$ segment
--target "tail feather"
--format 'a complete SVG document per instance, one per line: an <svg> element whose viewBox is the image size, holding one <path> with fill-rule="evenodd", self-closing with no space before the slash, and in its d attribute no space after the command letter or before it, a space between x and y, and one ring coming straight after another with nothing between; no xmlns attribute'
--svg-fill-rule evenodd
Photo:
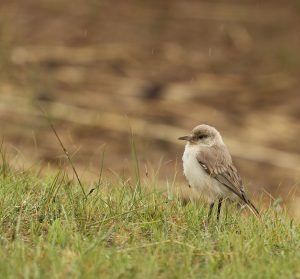
<svg viewBox="0 0 300 279"><path fill-rule="evenodd" d="M249 209L258 217L260 217L260 214L257 208L253 203L253 202L248 199L247 199L246 203Z"/></svg>
<svg viewBox="0 0 300 279"><path fill-rule="evenodd" d="M244 191L243 190L240 192L236 190L238 189L234 189L226 184L222 183L224 186L236 195L246 204L249 209L256 217L260 217L260 214L258 210L254 204L253 204L251 200L248 199Z"/></svg>

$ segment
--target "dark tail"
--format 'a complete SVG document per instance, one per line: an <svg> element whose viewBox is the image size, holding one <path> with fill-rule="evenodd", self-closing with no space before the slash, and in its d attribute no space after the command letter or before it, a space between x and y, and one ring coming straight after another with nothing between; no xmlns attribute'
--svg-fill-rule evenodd
<svg viewBox="0 0 300 279"><path fill-rule="evenodd" d="M244 193L242 195L242 199L248 207L252 213L258 217L260 217L260 214L257 208L253 203L252 201L248 199Z"/></svg>
<svg viewBox="0 0 300 279"><path fill-rule="evenodd" d="M225 181L220 179L220 177L216 176L215 178L223 185L229 190L235 194L237 196L246 204L249 209L256 217L260 217L260 214L258 210L254 204L248 199L245 193L242 188L238 190L234 187L231 187L230 183L226 183Z"/></svg>
<svg viewBox="0 0 300 279"><path fill-rule="evenodd" d="M239 192L235 189L234 189L226 184L225 184L221 182L223 185L235 194L246 204L249 209L256 217L260 217L260 214L258 210L254 204L253 204L251 200L248 199L244 191L242 189L241 192Z"/></svg>

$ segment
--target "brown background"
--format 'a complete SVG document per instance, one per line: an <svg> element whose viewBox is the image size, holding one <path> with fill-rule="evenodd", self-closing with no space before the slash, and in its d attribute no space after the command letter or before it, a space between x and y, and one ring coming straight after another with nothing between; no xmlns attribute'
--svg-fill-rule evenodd
<svg viewBox="0 0 300 279"><path fill-rule="evenodd" d="M299 85L300 63L300 1L185 1L174 0L154 1L98 1L92 0L62 1L58 0L24 1L0 1L0 130L12 164L56 167L62 159L62 150L38 108L38 104L47 110L82 176L89 180L96 179L103 150L105 154L104 164L106 172L127 173L131 168L130 129L134 132L142 175L150 168L160 168L160 177L172 179L177 159L178 181L183 181L180 163L183 145L175 139L187 133L196 125L203 123L211 124L221 131L248 186L250 192L257 193L263 188L275 195L286 197L289 191L297 189L299 182L300 151L299 138L300 100Z"/></svg>

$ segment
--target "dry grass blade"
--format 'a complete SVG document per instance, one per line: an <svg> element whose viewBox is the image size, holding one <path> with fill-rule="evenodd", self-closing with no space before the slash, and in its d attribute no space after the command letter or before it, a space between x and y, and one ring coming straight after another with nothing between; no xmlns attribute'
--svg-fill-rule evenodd
<svg viewBox="0 0 300 279"><path fill-rule="evenodd" d="M87 198L87 194L86 194L82 183L77 172L72 160L71 159L69 153L62 142L50 118L46 112L42 107L39 107L41 111L47 120L49 124L62 149L67 158L67 159L71 166L74 173L79 184L85 199Z"/></svg>

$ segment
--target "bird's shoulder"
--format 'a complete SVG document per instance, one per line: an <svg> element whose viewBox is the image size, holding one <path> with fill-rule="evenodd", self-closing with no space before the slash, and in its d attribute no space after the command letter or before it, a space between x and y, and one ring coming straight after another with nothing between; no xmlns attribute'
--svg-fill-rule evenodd
<svg viewBox="0 0 300 279"><path fill-rule="evenodd" d="M197 158L198 162L204 164L210 173L221 173L227 169L231 164L232 166L232 159L230 154L226 146L224 145L214 145L210 146L205 146L200 148L197 153Z"/></svg>
<svg viewBox="0 0 300 279"><path fill-rule="evenodd" d="M199 163L208 174L214 177L223 184L227 184L234 187L242 190L243 189L242 185L242 181L240 176L237 170L232 161L232 158L226 146L224 145L214 145L212 146L204 147L199 150L197 154L197 159Z"/></svg>

